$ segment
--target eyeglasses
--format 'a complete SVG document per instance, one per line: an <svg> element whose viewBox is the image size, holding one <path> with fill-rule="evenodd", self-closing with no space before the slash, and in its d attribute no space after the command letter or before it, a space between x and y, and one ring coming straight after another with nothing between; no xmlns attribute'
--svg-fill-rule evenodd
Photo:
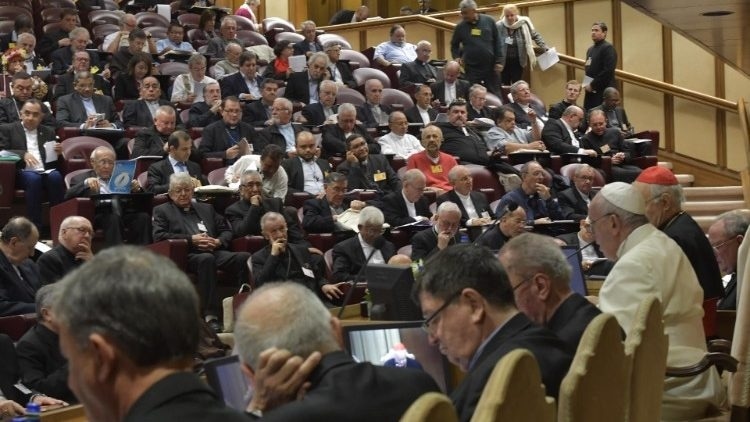
<svg viewBox="0 0 750 422"><path fill-rule="evenodd" d="M591 221L588 226L587 229L592 235L596 232L594 232L594 227L597 222L605 218L616 214L612 213L607 213L596 219Z"/></svg>
<svg viewBox="0 0 750 422"><path fill-rule="evenodd" d="M89 235L93 233L93 230L87 227L68 227L63 230L75 230L82 234L89 234Z"/></svg>
<svg viewBox="0 0 750 422"><path fill-rule="evenodd" d="M515 293L516 290L527 282L532 280L536 275L537 274L535 274L523 280L519 283L514 286L512 286L512 291L514 291Z"/></svg>
<svg viewBox="0 0 750 422"><path fill-rule="evenodd" d="M722 247L723 247L729 243L730 242L736 239L736 237L732 237L716 244L713 244L711 245L714 251L714 252L718 253Z"/></svg>
<svg viewBox="0 0 750 422"><path fill-rule="evenodd" d="M439 314L443 311L454 301L461 295L462 291L463 290L459 290L448 297L448 298L430 317L426 318L422 324L422 329L429 334L432 334L434 330L432 324L436 319Z"/></svg>
<svg viewBox="0 0 750 422"><path fill-rule="evenodd" d="M240 184L241 189L242 188L249 188L253 187L262 186L262 183L260 182L246 182L248 183Z"/></svg>

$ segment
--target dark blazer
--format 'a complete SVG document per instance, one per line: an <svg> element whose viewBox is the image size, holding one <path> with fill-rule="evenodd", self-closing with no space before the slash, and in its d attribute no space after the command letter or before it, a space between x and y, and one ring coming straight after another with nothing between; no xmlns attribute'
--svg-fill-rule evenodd
<svg viewBox="0 0 750 422"><path fill-rule="evenodd" d="M337 172L341 173L347 176L349 190L356 189L373 189L385 193L401 191L401 181L384 156L377 154L370 154L368 158L365 168L360 165L351 166L348 161L342 162L337 168ZM385 178L375 182L375 173L380 174L385 173Z"/></svg>
<svg viewBox="0 0 750 422"><path fill-rule="evenodd" d="M256 147L258 152L262 151L267 145L272 144L279 146L286 156L287 147L286 140L279 130L278 126L275 124L267 127L258 133L258 138ZM292 124L295 141L298 134L304 130L299 124Z"/></svg>
<svg viewBox="0 0 750 422"><path fill-rule="evenodd" d="M509 239L500 229L498 224L494 225L496 226L491 227L484 232L481 233L474 241L475 245L483 246L493 251L499 251Z"/></svg>
<svg viewBox="0 0 750 422"><path fill-rule="evenodd" d="M548 150L554 154L574 153L578 153L579 148L572 145L572 140L568 131L562 121L558 119L549 119L542 130L541 137Z"/></svg>
<svg viewBox="0 0 750 422"><path fill-rule="evenodd" d="M461 225L464 226L469 219L467 212L457 193L453 189L441 195L436 198L437 207L444 202L449 201L454 203L458 206L462 213L461 220ZM494 213L491 209L484 193L476 191L470 191L469 196L478 215L481 217L483 212L487 212L489 216L493 216Z"/></svg>
<svg viewBox="0 0 750 422"><path fill-rule="evenodd" d="M231 96L238 96L242 93L250 93L246 83L244 74L237 72L223 78L219 81L222 98L225 98ZM260 90L260 85L263 80L261 76L256 76L255 79Z"/></svg>
<svg viewBox="0 0 750 422"><path fill-rule="evenodd" d="M92 177L97 177L96 173L92 170L88 170L90 171L83 172L73 177L71 181L70 186L66 191L65 196L65 200L78 197L88 197L94 195L98 195L99 192L92 191L89 187L85 182L86 179Z"/></svg>
<svg viewBox="0 0 750 422"><path fill-rule="evenodd" d="M623 107L615 107L614 111L617 121L615 122L611 121L608 112L604 109L603 104L589 110L586 114L586 117L592 110L600 110L604 112L606 121L606 125L609 129L611 127L615 127L621 131L624 124L627 127L626 136L629 136L633 134L633 128L627 116L627 114ZM589 125L587 121L584 123L586 127Z"/></svg>
<svg viewBox="0 0 750 422"><path fill-rule="evenodd" d="M234 237L240 237L250 235L261 235L261 230L260 221L263 215L268 212L276 212L283 215L287 224L287 236L290 243L306 243L303 235L299 227L298 219L296 215L290 215L284 208L283 202L280 198L270 197L272 198L264 197L261 202L261 206L253 206L247 201L242 198L226 208L225 215L231 226Z"/></svg>
<svg viewBox="0 0 750 422"><path fill-rule="evenodd" d="M719 302L717 306L718 310L737 310L737 290L736 292L737 277L736 273L733 273L729 282L724 290L725 292L724 296Z"/></svg>
<svg viewBox="0 0 750 422"><path fill-rule="evenodd" d="M581 141L581 147L595 150L597 154L610 156L616 153L622 152L625 153L625 159L622 164L626 164L632 160L632 154L630 149L626 145L623 137L618 128L609 128L601 135L597 135L592 131L582 136Z"/></svg>
<svg viewBox="0 0 750 422"><path fill-rule="evenodd" d="M146 187L146 191L156 194L167 193L169 189L169 179L172 174L174 174L174 170L168 158L166 158L150 165L148 169L148 177L147 175L148 184ZM202 185L208 185L209 183L202 173L200 165L192 161L187 161L186 164L188 172L191 176L201 181Z"/></svg>
<svg viewBox="0 0 750 422"><path fill-rule="evenodd" d="M312 198L305 201L303 205L303 212L302 226L306 233L332 233L336 231L336 225L333 219L333 215L330 204L325 196L321 198ZM349 209L349 202L345 198L342 204L344 209Z"/></svg>
<svg viewBox="0 0 750 422"><path fill-rule="evenodd" d="M416 105L403 112L406 116L409 123L417 123L424 124L421 115L417 106ZM427 111L431 122L436 120L437 115L438 111L433 108L429 108Z"/></svg>
<svg viewBox="0 0 750 422"><path fill-rule="evenodd" d="M0 150L7 150L16 154L23 158L24 155L27 151L26 136L21 121L14 122L0 125ZM46 126L41 125L37 127L38 145L38 150L46 169L57 168L60 160L61 154L58 155L58 160L52 162L46 163L46 152L44 146L45 142L56 142L56 135L54 129ZM19 169L25 168L25 162L23 159L16 163Z"/></svg>
<svg viewBox="0 0 750 422"><path fill-rule="evenodd" d="M474 109L474 107L469 103L467 103L467 119L470 121L479 118L488 118L495 121L495 113L488 107L482 107L482 109L478 111Z"/></svg>
<svg viewBox="0 0 750 422"><path fill-rule="evenodd" d="M308 246L289 242L285 254L277 256L271 256L271 245L266 246L252 255L252 264L253 276L256 287L268 282L290 280L301 283L314 292L319 293L319 284L323 283L323 272L321 266L322 261L315 261L308 250ZM310 277L303 273L302 268L307 268L312 270L315 277Z"/></svg>
<svg viewBox="0 0 750 422"><path fill-rule="evenodd" d="M380 207L385 217L385 221L392 227L396 227L413 222L416 220L409 216L405 200L402 193L402 189L385 195L382 199ZM429 208L429 204L423 195L415 204L415 210L417 215L432 218L432 213Z"/></svg>
<svg viewBox="0 0 750 422"><path fill-rule="evenodd" d="M16 345L21 380L26 386L46 395L66 401L73 404L78 401L67 384L68 370L68 362L60 352L58 335L40 323L36 325L26 332Z"/></svg>
<svg viewBox="0 0 750 422"><path fill-rule="evenodd" d="M266 107L262 100L258 100L247 103L244 107L242 121L253 126L265 126L266 122L272 117L271 112L271 106Z"/></svg>
<svg viewBox="0 0 750 422"><path fill-rule="evenodd" d="M85 122L88 116L84 107L82 97L76 92L60 97L57 102L57 106L56 117L59 125L67 127L78 127ZM113 100L109 96L94 94L92 97L95 110L99 113L104 113L106 120L118 127L122 127L122 123L117 115Z"/></svg>
<svg viewBox="0 0 750 422"><path fill-rule="evenodd" d="M203 131L201 144L198 149L202 157L216 157L224 159L225 164L231 164L229 160L225 159L225 151L231 146L227 132L227 126L223 120L219 120L207 126ZM257 142L255 131L251 126L243 122L239 122L238 126L240 134L238 140L244 137L253 145L255 151L262 151Z"/></svg>
<svg viewBox="0 0 750 422"><path fill-rule="evenodd" d="M58 44L59 40L65 38L69 38L69 33L59 29L54 31L46 33L43 36L39 41L36 47L36 53L49 63L51 54L59 48Z"/></svg>
<svg viewBox="0 0 750 422"><path fill-rule="evenodd" d="M307 125L321 126L325 122L326 118L323 106L320 102L312 104L308 104L303 107L301 111L302 116L307 120ZM333 104L332 108L333 114L337 113L338 106Z"/></svg>
<svg viewBox="0 0 750 422"><path fill-rule="evenodd" d="M37 260L37 264L39 268L41 279L43 284L49 284L58 281L68 273L83 264L83 261L77 260L74 254L72 253L62 245L58 244L50 250L41 255Z"/></svg>
<svg viewBox="0 0 750 422"><path fill-rule="evenodd" d="M547 114L550 119L557 119L561 118L564 111L570 106L576 104L569 103L565 100L561 100L560 102L550 105L548 109L548 114Z"/></svg>
<svg viewBox="0 0 750 422"><path fill-rule="evenodd" d="M464 135L462 130L448 122L442 122L435 125L441 129L443 136L443 142L441 145L440 150L445 153L459 158L462 164L469 163L487 166L490 160L487 154L487 147L485 142L470 127L465 127L468 135Z"/></svg>
<svg viewBox="0 0 750 422"><path fill-rule="evenodd" d="M565 343L568 352L571 356L575 355L578 346L583 333L591 320L601 313L599 309L586 299L578 294L573 293L561 303L547 322L546 327Z"/></svg>
<svg viewBox="0 0 750 422"><path fill-rule="evenodd" d="M14 342L8 335L0 333L0 390L6 399L13 400L18 403L27 402L27 400L24 400L21 393L13 386L19 379L19 370Z"/></svg>
<svg viewBox="0 0 750 422"><path fill-rule="evenodd" d="M438 72L436 68L429 63L424 63L416 60L402 64L400 69L399 82L400 87L405 88L418 84L426 84L428 80L432 79L433 81L437 81Z"/></svg>
<svg viewBox="0 0 750 422"><path fill-rule="evenodd" d="M155 242L167 239L186 239L192 249L192 235L184 231L180 223L183 219L183 211L171 201L160 205L153 209L153 240ZM224 218L216 212L212 205L198 202L196 202L191 205L204 224L208 235L221 241L220 249L228 249L233 236L231 229Z"/></svg>
<svg viewBox="0 0 750 422"><path fill-rule="evenodd" d="M74 76L72 72L66 72L63 74L57 76L57 83L56 83L53 95L53 101L65 95L75 92L73 82ZM105 95L111 96L112 90L110 82L103 78L97 73L94 77L94 90L101 90L102 94Z"/></svg>
<svg viewBox="0 0 750 422"><path fill-rule="evenodd" d="M520 105L514 102L508 104L513 110L515 114L516 124L519 128L526 129L531 126L531 121L528 115ZM530 104L530 106L536 113L538 117L546 116L546 110L542 107L540 107L537 103L532 101Z"/></svg>
<svg viewBox="0 0 750 422"><path fill-rule="evenodd" d="M19 277L12 265L4 253L0 253L0 316L16 315L35 312L35 295L37 291L42 285L38 265L30 259L24 260L18 267L23 278Z"/></svg>
<svg viewBox="0 0 750 422"><path fill-rule="evenodd" d="M504 324L500 329L488 342L460 385L452 392L450 396L459 416L459 421L469 421L475 410L483 390L497 362L508 353L517 349L527 349L533 354L539 365L542 380L546 390L546 395L557 398L560 384L563 378L568 371L571 361L571 355L567 352L566 345L546 328L536 326L523 314L519 312Z"/></svg>
<svg viewBox="0 0 750 422"><path fill-rule="evenodd" d="M417 261L421 259L426 260L439 251L437 247L438 242L437 239L437 234L434 227L423 230L413 235L411 239L412 250L411 257L413 261ZM449 245L458 244L460 241L460 236L457 232L449 243Z"/></svg>
<svg viewBox="0 0 750 422"><path fill-rule="evenodd" d="M309 51L311 51L311 47L309 42L306 40L294 43L293 46L294 55L305 55ZM314 45L317 52L323 52L323 47L316 37L313 42Z"/></svg>
<svg viewBox="0 0 750 422"><path fill-rule="evenodd" d="M202 128L222 119L221 115L218 113L214 113L210 111L210 106L204 101L200 102L196 102L192 104L189 110L189 119L186 125L187 128L198 127ZM244 112L243 114L243 120L244 118Z"/></svg>
<svg viewBox="0 0 750 422"><path fill-rule="evenodd" d="M310 104L309 78L309 74L307 70L304 70L300 72L294 72L288 77L284 95L284 97L292 101L296 101L305 104Z"/></svg>
<svg viewBox="0 0 750 422"><path fill-rule="evenodd" d="M138 85L134 77L126 73L126 70L122 70L116 77L113 95L113 99L116 101L121 100L135 100L141 97Z"/></svg>
<svg viewBox="0 0 750 422"><path fill-rule="evenodd" d="M360 105L356 106L357 112L357 119L366 127L371 128L380 126L380 124L375 118L369 103L367 103ZM380 107L381 111L389 116L393 109L390 106L381 104Z"/></svg>
<svg viewBox="0 0 750 422"><path fill-rule="evenodd" d="M441 104L446 104L445 95L445 85L443 80L439 80L431 85L431 89L433 94L433 99L439 100ZM468 102L468 92L471 84L467 81L462 79L457 79L455 83L456 83L456 98L465 98Z"/></svg>
<svg viewBox="0 0 750 422"><path fill-rule="evenodd" d="M114 72L126 72L127 68L129 62L134 55L129 51L129 47L120 47L110 58L110 69Z"/></svg>
<svg viewBox="0 0 750 422"><path fill-rule="evenodd" d="M72 64L73 53L70 46L56 49L51 54L52 70L54 74L63 74L69 69ZM90 59L90 66L99 66L100 62L97 54L88 52Z"/></svg>
<svg viewBox="0 0 750 422"><path fill-rule="evenodd" d="M20 116L19 114L24 102L18 100L14 97L0 99L0 124L10 123L20 121ZM42 102L42 111L44 114L41 124L53 128L57 128L58 123L55 117L46 105Z"/></svg>
<svg viewBox="0 0 750 422"><path fill-rule="evenodd" d="M299 157L295 157L287 159L282 162L282 166L287 173L288 181L288 195L297 192L304 192L304 171ZM318 158L314 161L319 167L324 178L332 171L327 160Z"/></svg>
<svg viewBox="0 0 750 422"><path fill-rule="evenodd" d="M574 186L570 188L562 191L558 193L558 200L564 219L579 221L586 218L588 214L588 206L578 190Z"/></svg>
<svg viewBox="0 0 750 422"><path fill-rule="evenodd" d="M343 83L347 86L353 89L357 89L357 83L353 76L353 73L348 60L338 60L335 65L337 71L340 75ZM331 70L329 67L328 72L330 76Z"/></svg>
<svg viewBox="0 0 750 422"><path fill-rule="evenodd" d="M343 9L335 13L331 18L328 25L334 25L350 23L354 17L355 11L351 10Z"/></svg>
<svg viewBox="0 0 750 422"><path fill-rule="evenodd" d="M346 144L343 130L336 124L323 126L322 135L322 148L323 158L337 155L342 156L346 156ZM362 125L356 124L352 132L363 136L367 143L370 154L380 154L380 145L367 133L367 129Z"/></svg>
<svg viewBox="0 0 750 422"><path fill-rule="evenodd" d="M312 422L335 421L351 421L368 422L395 421L399 419L413 402L423 394L432 391L438 391L434 380L423 371L411 368L399 368L374 365L368 362L358 363L343 351L335 351L324 355L308 379L312 386L303 400L291 402L263 414L262 421L308 421ZM346 405L342 405L341 399L346 397Z"/></svg>
<svg viewBox="0 0 750 422"><path fill-rule="evenodd" d="M122 115L124 127L127 128L132 126L147 127L153 126L154 119L145 101L140 99L139 100L131 101L126 103L123 109ZM172 104L168 101L160 98L158 101L159 106L168 105ZM183 125L180 119L179 113L175 111L176 123L177 126Z"/></svg>
<svg viewBox="0 0 750 422"><path fill-rule="evenodd" d="M333 261L332 270L332 278L334 282L353 281L365 263L366 257L359 241L359 236L355 236L338 243L334 246L332 254ZM396 254L396 247L389 241L385 241L383 247L379 249L386 263L392 256Z"/></svg>
<svg viewBox="0 0 750 422"><path fill-rule="evenodd" d="M134 140L133 148L129 158L136 158L142 156L166 156L164 146L171 134L163 135L157 131L152 122L146 129L139 131Z"/></svg>

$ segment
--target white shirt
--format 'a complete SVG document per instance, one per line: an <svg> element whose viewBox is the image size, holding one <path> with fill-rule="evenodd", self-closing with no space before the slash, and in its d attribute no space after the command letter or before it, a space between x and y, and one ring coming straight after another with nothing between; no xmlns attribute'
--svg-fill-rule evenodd
<svg viewBox="0 0 750 422"><path fill-rule="evenodd" d="M249 78L245 77L244 79L247 87L248 87L249 92L253 97L253 98L257 99L261 98L261 95L260 88L257 81L254 77Z"/></svg>
<svg viewBox="0 0 750 422"><path fill-rule="evenodd" d="M308 162L300 157L299 159L303 168L304 182L304 191L316 195L323 191L323 174L320 168L314 159Z"/></svg>
<svg viewBox="0 0 750 422"><path fill-rule="evenodd" d="M408 216L416 220L418 219L418 215L416 211L415 204L415 203L409 201L406 196L402 189L401 193L406 205Z"/></svg>
<svg viewBox="0 0 750 422"><path fill-rule="evenodd" d="M593 243L586 247L581 250L582 261L594 261L599 259L595 249ZM578 236L579 245L586 245L588 242L581 237L580 232L576 235Z"/></svg>
<svg viewBox="0 0 750 422"><path fill-rule="evenodd" d="M412 135L407 133L403 137L391 132L379 138L378 142L381 146L381 154L393 154L405 159L414 154L423 151L424 149L418 139Z"/></svg>
<svg viewBox="0 0 750 422"><path fill-rule="evenodd" d="M190 73L180 75L174 80L171 102L177 102L185 100L189 94L194 93L196 96L194 102L200 102L204 101L203 93L203 89L207 84L218 82L214 79L206 76L200 81L195 81Z"/></svg>
<svg viewBox="0 0 750 422"><path fill-rule="evenodd" d="M480 218L477 212L472 200L471 201L470 195L463 195L456 191L455 192L465 209L470 220L476 218Z"/></svg>
<svg viewBox="0 0 750 422"><path fill-rule="evenodd" d="M445 104L449 104L456 99L456 86L455 82L453 83L444 82L445 86Z"/></svg>
<svg viewBox="0 0 750 422"><path fill-rule="evenodd" d="M364 255L365 259L369 256L373 249L373 247L364 241L361 234L358 235L359 242L363 250ZM384 259L380 250L376 250L368 262L369 263L383 264L386 263Z"/></svg>
<svg viewBox="0 0 750 422"><path fill-rule="evenodd" d="M119 30L110 34L105 37L102 43L102 50L107 51L109 47L119 32ZM120 39L119 48L124 47L129 47L129 40L127 35L123 35ZM149 42L145 42L142 51L143 52L150 54L149 46Z"/></svg>
<svg viewBox="0 0 750 422"><path fill-rule="evenodd" d="M38 162L37 166L29 170L44 170L44 164L39 150L38 137L38 132L36 129L32 130L27 130L24 126L24 130L26 137L27 152L31 154Z"/></svg>
<svg viewBox="0 0 750 422"><path fill-rule="evenodd" d="M225 171L225 181L228 183L229 187L238 188L240 177L245 170L255 170L259 171L260 165L260 155L246 155L241 157ZM284 168L280 166L277 171L272 177L268 178L263 177L262 184L262 191L265 196L285 199L288 188L288 176Z"/></svg>
<svg viewBox="0 0 750 422"><path fill-rule="evenodd" d="M431 122L431 120L429 114L429 109L423 109L419 106L417 106L417 110L419 111L420 116L422 120L425 125Z"/></svg>
<svg viewBox="0 0 750 422"><path fill-rule="evenodd" d="M580 143L575 135L574 131L572 129L564 119L560 119L560 123L561 121L568 132L571 139L571 142L573 146L579 148L578 152L579 154L583 154L584 153L584 149L580 148Z"/></svg>

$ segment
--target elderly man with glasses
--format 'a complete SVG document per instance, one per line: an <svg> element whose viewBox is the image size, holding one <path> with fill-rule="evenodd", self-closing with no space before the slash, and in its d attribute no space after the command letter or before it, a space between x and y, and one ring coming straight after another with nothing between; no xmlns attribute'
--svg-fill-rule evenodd
<svg viewBox="0 0 750 422"><path fill-rule="evenodd" d="M83 216L69 216L63 220L60 226L57 245L40 256L37 261L43 284L50 284L59 280L67 274L92 258L91 240L94 232L91 222Z"/></svg>
<svg viewBox="0 0 750 422"><path fill-rule="evenodd" d="M725 276L726 284L724 294L718 305L719 310L737 310L737 269L739 248L745 237L750 221L750 209L741 209L726 212L718 216L715 221L709 228L708 237L720 269Z"/></svg>
<svg viewBox="0 0 750 422"><path fill-rule="evenodd" d="M332 277L335 282L351 281L355 279L361 268L369 263L386 263L397 251L393 244L382 237L384 231L383 226L385 219L382 212L373 206L369 206L362 209L359 216L358 225L359 234L335 245L333 249L333 260Z"/></svg>

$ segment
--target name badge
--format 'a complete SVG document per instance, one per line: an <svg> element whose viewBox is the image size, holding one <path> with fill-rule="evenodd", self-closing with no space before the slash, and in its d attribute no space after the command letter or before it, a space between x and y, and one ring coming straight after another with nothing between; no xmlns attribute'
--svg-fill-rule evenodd
<svg viewBox="0 0 750 422"><path fill-rule="evenodd" d="M505 44L509 45L513 45L513 38L509 36L505 38Z"/></svg>
<svg viewBox="0 0 750 422"><path fill-rule="evenodd" d="M591 64L591 59L592 58L588 57L585 63L585 66L590 66Z"/></svg>
<svg viewBox="0 0 750 422"><path fill-rule="evenodd" d="M205 224L203 222L199 222L197 225L198 230L201 232L207 232L207 230Z"/></svg>
<svg viewBox="0 0 750 422"><path fill-rule="evenodd" d="M376 172L373 176L375 182L378 182L383 181L387 179L387 176L385 172Z"/></svg>
<svg viewBox="0 0 750 422"><path fill-rule="evenodd" d="M443 173L442 166L438 164L439 165L431 165L431 169L432 173L436 174L437 173Z"/></svg>
<svg viewBox="0 0 750 422"><path fill-rule="evenodd" d="M608 153L611 149L609 145L607 144L604 145L600 147L600 149L604 155L605 154Z"/></svg>
<svg viewBox="0 0 750 422"><path fill-rule="evenodd" d="M304 266L301 268L303 273L306 277L312 278L315 278L315 276L312 270L311 269Z"/></svg>
<svg viewBox="0 0 750 422"><path fill-rule="evenodd" d="M473 28L471 31L471 35L474 36L481 36L481 29L477 28Z"/></svg>

